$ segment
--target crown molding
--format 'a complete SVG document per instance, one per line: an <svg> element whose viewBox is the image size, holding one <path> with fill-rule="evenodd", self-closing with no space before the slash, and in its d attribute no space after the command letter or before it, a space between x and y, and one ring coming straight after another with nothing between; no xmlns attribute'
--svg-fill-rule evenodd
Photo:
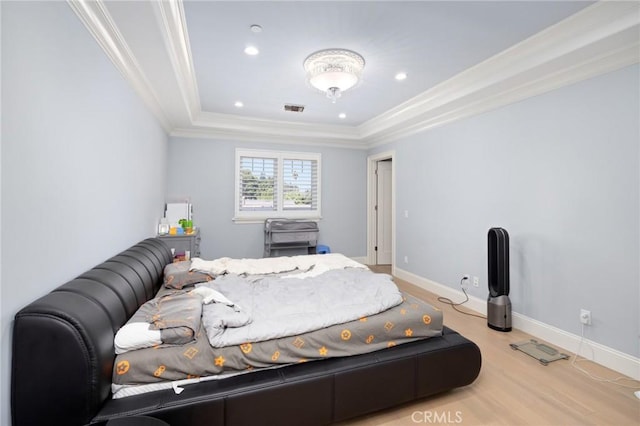
<svg viewBox="0 0 640 426"><path fill-rule="evenodd" d="M190 120L193 126L195 118L201 111L201 105L190 45L183 4L181 1L152 1L151 4L161 29L166 50L173 68L175 78Z"/></svg>
<svg viewBox="0 0 640 426"><path fill-rule="evenodd" d="M431 108L412 118L404 120L392 126L378 128L365 138L371 147L390 142L461 119L479 114L575 83L629 66L638 63L638 46L634 45L611 51L606 55L593 58L559 70L552 71L548 74L531 75L528 80L523 77L521 82L515 82L505 87L497 87L493 93L483 93L473 96L462 97L441 107Z"/></svg>
<svg viewBox="0 0 640 426"><path fill-rule="evenodd" d="M261 141L279 143L312 144L364 149L391 142L407 136L487 111L640 62L640 3L623 1L600 1L548 28L437 85L413 98L356 127L277 121L202 111L191 52L182 0L150 1L172 68L172 76L179 94L172 105L162 105L106 9L102 0L67 0L70 5L109 57L151 109L167 132L174 136ZM173 111L178 103L184 117L168 117L165 111Z"/></svg>
<svg viewBox="0 0 640 426"><path fill-rule="evenodd" d="M394 108L359 126L360 135L372 146L379 145L457 120L478 114L552 90L640 62L640 4L636 2L617 2L601 1L536 34L506 50L468 69Z"/></svg>
<svg viewBox="0 0 640 426"><path fill-rule="evenodd" d="M82 0L67 0L67 3L85 26L112 62L130 84L157 119L164 130L168 133L174 126L160 103L156 94L128 45L118 29L114 21L101 0L96 1Z"/></svg>
<svg viewBox="0 0 640 426"><path fill-rule="evenodd" d="M334 125L331 126L308 123L303 123L244 117L236 115L223 114L206 112L200 112L193 121L194 126L204 129L208 128L229 131L236 131L254 133L261 133L267 135L274 135L286 138L294 138L299 141L302 138L317 138L330 141L347 141L352 143L361 141L361 138L354 127Z"/></svg>
<svg viewBox="0 0 640 426"><path fill-rule="evenodd" d="M216 141L227 141L256 142L302 146L318 146L358 150L368 150L370 146L363 141L337 138L332 135L329 137L323 137L313 134L303 137L297 137L289 135L283 135L282 132L269 134L262 131L258 131L252 132L250 128L245 131L237 129L224 130L217 127L205 128L189 126L185 128L177 128L170 132L170 136L187 138L216 139Z"/></svg>
<svg viewBox="0 0 640 426"><path fill-rule="evenodd" d="M193 126L177 129L171 132L172 136L211 138L232 140L257 141L290 144L320 145L345 148L360 149L367 149L368 145L364 142L356 132L355 128L347 126L330 126L305 123L299 123L244 117L233 115L204 112L200 112L193 121Z"/></svg>

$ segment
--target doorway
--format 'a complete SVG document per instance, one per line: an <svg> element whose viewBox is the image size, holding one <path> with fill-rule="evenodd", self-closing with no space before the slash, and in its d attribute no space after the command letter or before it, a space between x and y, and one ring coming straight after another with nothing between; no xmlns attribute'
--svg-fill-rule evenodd
<svg viewBox="0 0 640 426"><path fill-rule="evenodd" d="M368 158L368 217L367 250L367 265L390 265L393 271L395 247L395 173L393 159L395 153L391 151L373 155Z"/></svg>
<svg viewBox="0 0 640 426"><path fill-rule="evenodd" d="M386 159L376 162L376 205L375 209L376 221L376 245L375 249L376 259L376 265L390 265L392 258L392 205L391 201L392 187L392 159Z"/></svg>

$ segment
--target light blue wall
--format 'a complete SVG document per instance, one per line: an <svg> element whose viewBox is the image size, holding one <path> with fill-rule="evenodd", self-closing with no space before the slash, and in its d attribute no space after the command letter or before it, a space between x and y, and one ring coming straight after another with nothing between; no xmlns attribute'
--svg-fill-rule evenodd
<svg viewBox="0 0 640 426"><path fill-rule="evenodd" d="M20 308L89 268L144 238L154 235L163 208L168 137L65 2L8 2L2 1L2 69L1 262L0 424L10 425L9 401L11 329L13 316Z"/></svg>
<svg viewBox="0 0 640 426"><path fill-rule="evenodd" d="M369 151L196 139L168 138L65 2L0 2L2 24L2 95L0 296L0 424L9 424L9 372L12 317L19 308L113 254L153 234L166 196L189 196L194 204L196 224L202 228L202 257L260 257L263 242L262 225L232 223L235 147L322 152L323 218L320 223L321 242L352 257L366 255L366 154L395 149L397 212L410 211L409 218L397 215L397 266L454 288L464 272L481 277L481 288L471 288L472 295L486 298L486 231L493 226L504 226L511 234L511 297L516 312L579 335L578 309L591 309L594 324L586 330L589 339L638 357L640 225L638 65L439 128ZM401 263L406 254L411 263Z"/></svg>
<svg viewBox="0 0 640 426"><path fill-rule="evenodd" d="M302 152L319 152L322 156L322 219L319 223L319 242L330 246L332 251L355 257L366 255L366 152L361 150L290 145L280 145L207 139L171 138L169 147L168 199L190 197L194 211L194 224L201 228L201 257L208 259L226 256L233 257L262 257L264 237L262 224L233 223L234 214L235 147Z"/></svg>
<svg viewBox="0 0 640 426"><path fill-rule="evenodd" d="M593 325L584 330L587 338L635 357L639 356L640 187L639 146L640 140L639 67L633 66L413 136L392 144L378 147L370 153L396 149L397 212L410 211L409 218L397 214L396 266L417 275L457 289L463 274L479 275L481 286L469 289L471 294L483 299L487 298L487 231L497 225L510 233L511 297L514 311L580 336L579 309L584 308L592 311ZM410 264L404 264L404 256L408 256Z"/></svg>

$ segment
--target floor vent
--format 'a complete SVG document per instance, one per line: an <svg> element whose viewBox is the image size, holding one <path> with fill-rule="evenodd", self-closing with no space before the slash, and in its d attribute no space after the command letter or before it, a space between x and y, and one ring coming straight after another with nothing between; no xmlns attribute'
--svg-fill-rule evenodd
<svg viewBox="0 0 640 426"><path fill-rule="evenodd" d="M287 104L285 105L284 106L284 110L286 111L302 113L303 112L305 107L301 105L297 105Z"/></svg>

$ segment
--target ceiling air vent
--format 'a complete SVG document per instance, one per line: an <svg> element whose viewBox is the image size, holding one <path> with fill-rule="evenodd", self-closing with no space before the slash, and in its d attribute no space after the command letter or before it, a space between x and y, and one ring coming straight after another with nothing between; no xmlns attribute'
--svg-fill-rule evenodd
<svg viewBox="0 0 640 426"><path fill-rule="evenodd" d="M297 105L287 104L285 105L284 106L284 110L286 111L302 113L303 112L305 107L301 105Z"/></svg>

